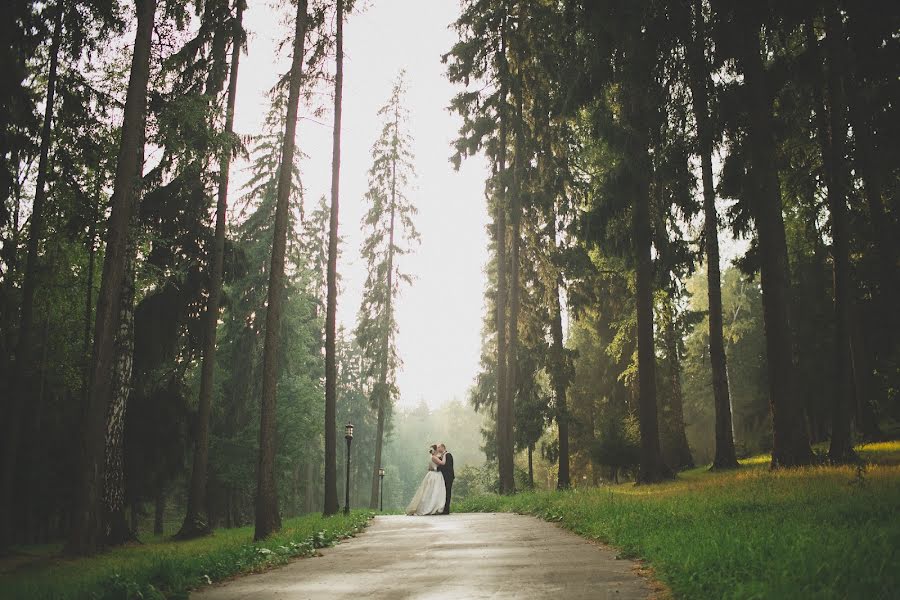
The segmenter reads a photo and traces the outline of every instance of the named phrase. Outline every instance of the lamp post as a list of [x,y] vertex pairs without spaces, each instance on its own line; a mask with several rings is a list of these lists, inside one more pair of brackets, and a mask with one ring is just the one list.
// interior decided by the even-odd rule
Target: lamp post
[[350,452],[353,435],[353,427],[352,423],[348,422],[345,426],[345,437],[347,444],[346,475],[345,498],[345,502],[344,513],[345,515],[349,514],[350,510],[349,504],[350,500]]
[[380,467],[378,472],[380,479],[380,509],[379,507],[380,512],[383,512],[383,491],[385,471],[384,467]]

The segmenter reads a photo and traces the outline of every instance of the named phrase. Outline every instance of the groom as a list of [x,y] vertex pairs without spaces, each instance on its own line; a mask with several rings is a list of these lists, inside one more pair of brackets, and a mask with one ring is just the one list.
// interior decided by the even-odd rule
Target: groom
[[450,514],[451,492],[454,478],[453,455],[447,451],[445,444],[439,442],[438,447],[438,451],[444,455],[445,465],[438,465],[438,471],[442,473],[445,483],[446,491],[446,495],[443,514]]

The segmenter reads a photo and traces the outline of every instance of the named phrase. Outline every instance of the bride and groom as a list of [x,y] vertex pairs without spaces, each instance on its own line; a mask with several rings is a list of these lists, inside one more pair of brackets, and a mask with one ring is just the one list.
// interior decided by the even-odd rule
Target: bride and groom
[[443,442],[430,446],[430,459],[428,465],[428,470],[406,511],[407,515],[421,515],[450,514],[451,491],[454,478],[453,457],[447,450]]

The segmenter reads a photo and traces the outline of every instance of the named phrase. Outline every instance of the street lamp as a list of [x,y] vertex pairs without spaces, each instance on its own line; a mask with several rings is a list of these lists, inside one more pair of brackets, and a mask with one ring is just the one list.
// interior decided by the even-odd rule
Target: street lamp
[[353,435],[353,427],[352,423],[348,422],[345,426],[345,437],[347,444],[346,476],[345,497],[345,501],[344,514],[347,515],[350,511],[349,503],[350,497],[350,452]]
[[380,512],[383,512],[383,491],[385,471],[384,467],[380,467],[378,472],[380,479]]

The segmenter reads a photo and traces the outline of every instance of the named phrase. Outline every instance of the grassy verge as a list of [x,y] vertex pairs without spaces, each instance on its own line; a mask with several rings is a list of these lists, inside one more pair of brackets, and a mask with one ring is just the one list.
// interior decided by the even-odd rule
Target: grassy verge
[[651,486],[624,485],[556,492],[522,493],[512,497],[484,496],[467,499],[457,510],[477,512],[518,512],[553,521],[583,536],[617,547],[623,557],[644,559],[677,598],[701,599],[846,598],[900,598],[900,441],[859,447],[859,453],[870,463],[863,472],[854,467],[819,467],[773,472],[767,468],[768,459],[751,459],[736,472],[712,473],[700,468],[685,472],[674,482]]
[[287,562],[295,558],[313,555],[317,549],[329,546],[362,530],[373,514],[367,511],[354,511],[348,516],[323,517],[312,515],[287,520],[280,532],[262,542],[253,543],[253,527],[217,530],[212,536],[185,542],[162,540],[144,544],[131,545],[92,557],[79,559],[49,558],[0,575],[0,598],[61,599],[91,598],[99,600],[129,598],[159,599],[164,598],[187,598],[189,590],[237,575],[261,571]]

